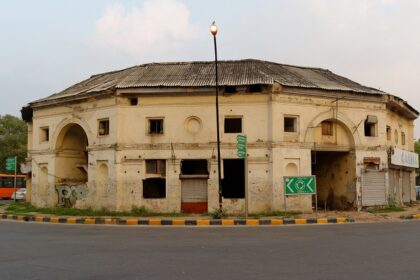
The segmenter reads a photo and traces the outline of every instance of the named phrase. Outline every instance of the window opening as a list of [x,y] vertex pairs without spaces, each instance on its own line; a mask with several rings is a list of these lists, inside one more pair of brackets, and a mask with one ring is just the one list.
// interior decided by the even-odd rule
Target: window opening
[[405,145],[405,140],[406,142],[405,137],[405,133],[403,132],[401,132],[401,144],[404,145]]
[[224,121],[224,132],[227,133],[241,133],[242,131],[242,118],[225,118]]
[[98,127],[98,133],[100,136],[109,135],[109,120],[107,119],[105,120],[99,120]]
[[149,134],[163,134],[163,119],[149,119]]
[[166,196],[166,180],[163,178],[148,178],[143,180],[143,198],[149,199],[158,198],[165,198]]
[[146,160],[146,173],[149,174],[160,174],[161,176],[165,176],[166,172],[166,160],[158,160],[152,159],[154,160]]
[[45,142],[49,141],[49,127],[41,127],[40,130],[40,142]]
[[297,132],[297,117],[284,117],[284,132]]
[[138,98],[130,98],[130,105],[133,106],[137,106],[138,104]]
[[376,133],[377,116],[368,115],[365,121],[364,126],[364,130],[365,136],[372,137],[377,136]]
[[333,135],[333,123],[330,121],[323,121],[322,124],[322,135],[331,136]]
[[389,126],[387,126],[386,129],[387,140],[390,141],[391,139],[391,127]]
[[186,175],[207,175],[209,174],[208,169],[208,165],[207,160],[182,160],[181,165],[181,174]]

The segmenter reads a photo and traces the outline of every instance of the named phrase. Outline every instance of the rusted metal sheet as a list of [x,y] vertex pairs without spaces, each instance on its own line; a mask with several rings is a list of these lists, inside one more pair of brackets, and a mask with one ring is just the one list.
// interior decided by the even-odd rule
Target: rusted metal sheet
[[[95,75],[88,79],[74,85],[61,92],[31,103],[33,104],[39,102],[68,97],[104,92],[118,88],[163,87],[207,87],[215,85],[215,66],[213,61],[206,62],[189,62],[157,63],[145,64],[121,70]],[[219,86],[241,86],[259,84],[264,85],[271,85],[277,82],[283,86],[353,92],[367,94],[385,94],[382,91],[364,86],[348,79],[335,74],[325,69],[294,66],[259,60],[249,59],[245,60],[219,61]]]

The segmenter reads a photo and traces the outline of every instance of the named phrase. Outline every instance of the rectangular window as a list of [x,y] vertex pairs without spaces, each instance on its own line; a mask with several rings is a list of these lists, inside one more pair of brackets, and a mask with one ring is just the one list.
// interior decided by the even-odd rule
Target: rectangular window
[[322,135],[331,136],[333,135],[333,123],[330,121],[324,121],[321,123],[322,127]]
[[143,198],[150,199],[154,199],[165,198],[166,196],[166,180],[163,178],[148,178],[143,180]]
[[49,127],[41,127],[40,130],[40,142],[48,142],[49,140]]
[[164,123],[162,118],[158,118],[160,119],[150,119],[148,120],[149,126],[148,133],[151,134],[163,134],[164,130],[164,126],[163,128]]
[[390,141],[391,141],[391,127],[389,126],[386,127],[386,132],[387,140]]
[[285,116],[284,119],[284,132],[297,132],[297,117],[287,116]]
[[242,118],[238,117],[228,117],[224,119],[224,132],[227,133],[242,133]]
[[405,133],[403,132],[401,132],[401,144],[404,145],[405,145],[406,140],[405,137]]
[[364,123],[364,132],[365,136],[372,137],[377,136],[377,132],[376,128],[377,122],[377,117],[372,115],[368,115]]
[[109,119],[105,119],[101,120],[98,120],[98,135],[101,136],[109,135]]
[[181,163],[181,174],[184,175],[207,175],[209,174],[208,169],[208,164],[207,160],[182,160]]
[[153,159],[155,160],[146,160],[146,174],[160,174],[161,176],[165,176],[166,172],[166,160],[157,160]]

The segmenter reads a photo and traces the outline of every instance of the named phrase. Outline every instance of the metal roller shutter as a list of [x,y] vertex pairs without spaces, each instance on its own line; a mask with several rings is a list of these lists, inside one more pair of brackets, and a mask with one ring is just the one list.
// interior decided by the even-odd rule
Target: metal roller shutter
[[410,178],[411,172],[405,171],[403,171],[402,179],[403,184],[402,193],[403,202],[405,203],[409,203],[411,200],[411,195]]
[[182,181],[182,202],[185,203],[206,202],[207,202],[207,179],[185,179],[183,180]]
[[374,170],[368,170],[362,173],[362,206],[367,206],[386,205],[387,203],[386,197],[385,178],[385,173],[380,171]]

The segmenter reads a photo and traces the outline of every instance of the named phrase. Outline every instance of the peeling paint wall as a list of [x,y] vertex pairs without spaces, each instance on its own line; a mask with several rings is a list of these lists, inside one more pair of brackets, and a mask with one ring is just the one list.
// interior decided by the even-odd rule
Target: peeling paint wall
[[[161,212],[181,211],[181,195],[180,164],[183,159],[203,159],[209,162],[208,197],[208,212],[218,208],[218,192],[216,134],[214,97],[207,95],[171,96],[145,96],[138,94],[138,105],[132,106],[124,92],[117,92],[116,96],[105,98],[91,99],[83,103],[70,103],[63,106],[35,109],[30,154],[33,168],[31,200],[37,206],[56,206],[58,199],[56,187],[64,179],[85,181],[87,190],[86,197],[76,200],[75,207],[83,208],[90,207],[95,209],[106,208],[113,210],[130,210],[133,206]],[[346,151],[349,157],[336,157],[332,168],[335,179],[334,195],[339,201],[342,196],[349,202],[359,203],[360,189],[360,171],[363,167],[363,157],[372,155],[381,157],[383,168],[387,167],[387,149],[391,145],[411,150],[413,122],[387,110],[381,98],[351,99],[338,99],[332,94],[325,96],[325,92],[308,90],[309,95],[303,95],[301,91],[273,87],[272,92],[250,94],[242,92],[232,95],[220,96],[221,159],[236,159],[236,133],[224,133],[224,117],[242,117],[242,132],[247,135],[249,206],[250,213],[285,209],[312,212],[312,198],[308,196],[292,196],[284,198],[284,176],[306,176],[312,174],[311,155],[313,151]],[[146,171],[146,160],[165,160],[166,197],[147,199],[143,196],[143,180],[150,176]],[[368,114],[378,117],[377,137],[364,137],[363,124]],[[405,146],[386,140],[386,126],[406,132],[406,142]],[[229,212],[243,213],[245,199],[223,199],[224,207]],[[149,118],[163,118],[163,134],[153,135],[148,134]],[[326,120],[333,120],[335,125],[334,136],[322,136],[321,123]],[[296,131],[284,132],[284,116],[297,117]],[[109,119],[109,135],[98,135],[98,120]],[[40,128],[48,126],[50,131],[50,141],[40,141]],[[66,129],[74,124],[83,129],[67,134]],[[48,169],[47,179],[41,171],[43,166]],[[85,165],[86,175],[81,167],[73,167],[77,165]],[[324,198],[326,190],[319,192]],[[74,148],[63,149],[67,145]],[[320,177],[320,185],[324,183]]]

